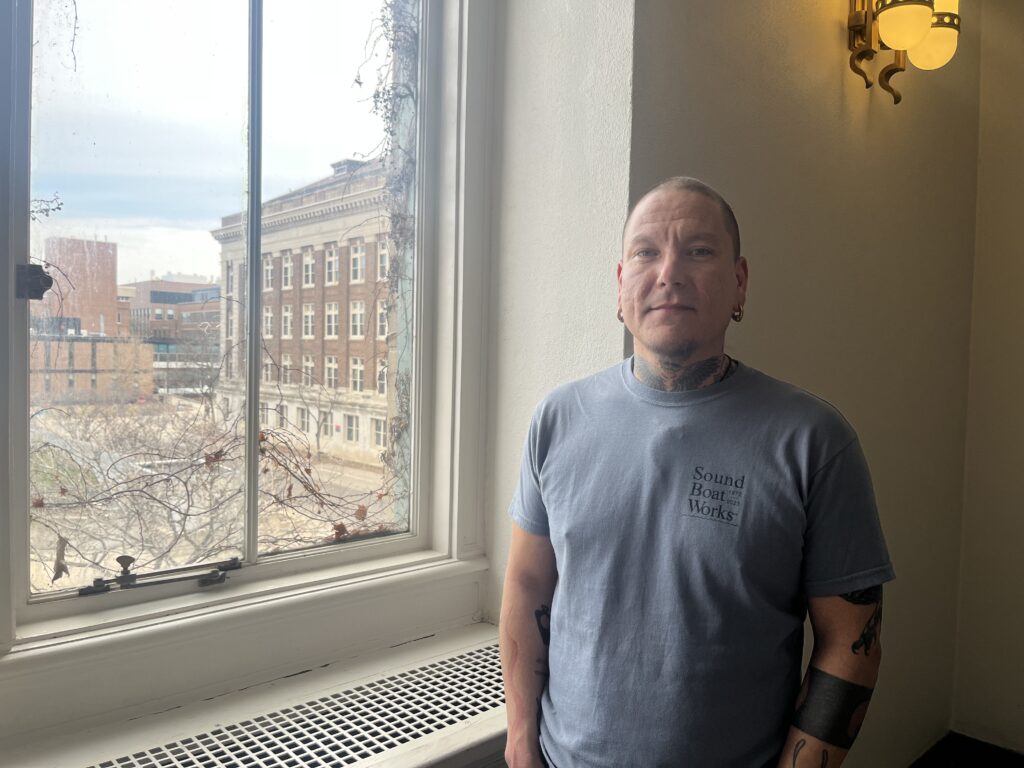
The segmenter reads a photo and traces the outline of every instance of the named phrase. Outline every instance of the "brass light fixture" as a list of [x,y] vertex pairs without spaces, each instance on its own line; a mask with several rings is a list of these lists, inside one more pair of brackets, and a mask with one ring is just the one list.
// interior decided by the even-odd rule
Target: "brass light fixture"
[[950,61],[956,51],[960,29],[959,0],[850,0],[850,12],[848,20],[848,36],[851,53],[849,63],[852,70],[864,79],[867,89],[874,83],[861,65],[883,50],[894,50],[894,60],[878,73],[878,84],[893,96],[894,104],[901,102],[902,96],[891,84],[892,77],[906,69],[908,60],[917,68],[926,70],[937,69]]

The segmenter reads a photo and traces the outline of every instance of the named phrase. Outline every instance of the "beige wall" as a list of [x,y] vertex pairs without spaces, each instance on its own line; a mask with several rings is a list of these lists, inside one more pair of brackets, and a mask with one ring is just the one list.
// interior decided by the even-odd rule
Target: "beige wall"
[[954,729],[1024,752],[1024,600],[1024,514],[1024,492],[1019,481],[1024,460],[1024,406],[1019,391],[1024,372],[1019,287],[1024,280],[1024,236],[1019,223],[1024,205],[1024,145],[1020,139],[1024,125],[1024,46],[1020,43],[1024,26],[1024,4],[1016,0],[985,0],[982,42],[979,171],[965,491],[958,643],[953,721]]
[[[584,4],[507,3],[499,118],[502,167],[496,176],[498,216],[492,296],[487,505],[493,512],[487,543],[494,562],[487,615],[497,618],[508,531],[505,511],[513,491],[521,446],[532,407],[554,385],[604,367],[619,357],[621,330],[615,320],[612,272],[625,203],[668,174],[698,175],[719,188],[735,205],[752,271],[747,319],[730,334],[728,351],[765,371],[798,384],[835,403],[857,428],[871,464],[883,521],[899,578],[887,589],[883,678],[860,742],[848,766],[905,767],[950,728],[955,660],[977,178],[980,11],[964,2],[964,32],[957,58],[940,72],[907,71],[893,81],[905,94],[898,107],[877,87],[868,91],[847,66],[846,0],[802,0],[784,5],[747,0],[725,3],[636,0],[634,13],[625,3]],[[1013,377],[988,376],[989,385],[1010,396]],[[1015,305],[1010,298],[990,302],[989,310],[1010,313]],[[967,571],[986,585],[1001,565],[993,562],[989,571]],[[972,694],[961,684],[958,716]],[[891,53],[868,67],[877,72]],[[973,557],[985,559],[984,541]],[[1013,258],[1007,248],[992,257]]]

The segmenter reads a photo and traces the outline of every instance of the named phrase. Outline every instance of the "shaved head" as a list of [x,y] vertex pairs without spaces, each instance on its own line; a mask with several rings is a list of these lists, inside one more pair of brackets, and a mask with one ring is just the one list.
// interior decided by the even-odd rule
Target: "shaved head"
[[724,225],[734,245],[734,259],[738,260],[740,256],[740,237],[738,223],[731,207],[724,197],[713,188],[700,180],[692,177],[682,176],[675,176],[664,180],[649,190],[630,207],[623,228],[623,241],[631,218],[638,205],[650,195],[666,189],[684,190],[700,194],[715,202],[721,210]]

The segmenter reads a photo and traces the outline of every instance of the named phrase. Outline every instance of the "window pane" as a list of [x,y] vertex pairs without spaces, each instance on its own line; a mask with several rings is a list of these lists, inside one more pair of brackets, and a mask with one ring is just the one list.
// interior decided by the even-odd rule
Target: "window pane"
[[228,364],[236,378],[244,369],[233,350],[245,315],[236,289],[244,282],[244,265],[239,254],[226,259],[210,233],[244,199],[246,151],[239,137],[247,121],[247,4],[244,0],[153,2],[130,0],[36,0],[34,7],[31,185],[31,258],[46,267],[57,282],[44,301],[31,303],[30,372],[30,587],[35,594],[79,586],[120,573],[119,556],[135,558],[129,569],[140,574],[240,556],[243,536],[242,486],[243,436],[240,401],[226,380]]
[[[261,398],[280,414],[289,414],[263,430],[259,531],[260,553],[272,553],[409,530],[408,488],[412,317],[412,196],[415,177],[415,115],[412,110],[417,84],[418,4],[404,1],[356,0],[339,4],[314,0],[266,0],[264,42],[263,252],[298,254],[295,278],[287,290],[276,283],[260,297],[275,317],[292,305],[299,332],[263,340],[264,361],[300,360],[302,373],[261,387]],[[394,372],[399,385],[389,397],[366,383],[384,365]],[[392,319],[397,332],[386,338],[372,333],[379,321],[375,307],[395,307]],[[391,268],[380,270],[377,253],[389,245]],[[385,440],[373,423],[402,425]]]

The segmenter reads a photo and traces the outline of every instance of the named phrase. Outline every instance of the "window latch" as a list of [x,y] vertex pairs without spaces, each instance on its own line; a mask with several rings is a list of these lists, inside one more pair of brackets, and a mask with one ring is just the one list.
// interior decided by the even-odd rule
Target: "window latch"
[[15,295],[18,299],[41,300],[46,291],[52,287],[54,280],[39,264],[16,264],[16,276]]
[[[242,568],[242,563],[238,557],[216,564],[214,568],[203,573],[178,576],[167,578],[153,578],[143,575],[141,582],[139,575],[130,571],[131,566],[135,563],[135,558],[129,555],[121,555],[115,559],[122,569],[118,575],[108,579],[96,578],[90,586],[83,587],[78,590],[79,596],[98,594],[111,591],[111,585],[116,583],[122,589],[128,589],[187,581],[196,581],[199,587],[207,587],[225,583],[228,571]],[[180,570],[194,570],[194,568],[178,569]]]

